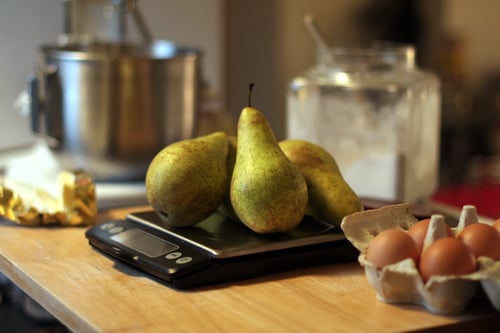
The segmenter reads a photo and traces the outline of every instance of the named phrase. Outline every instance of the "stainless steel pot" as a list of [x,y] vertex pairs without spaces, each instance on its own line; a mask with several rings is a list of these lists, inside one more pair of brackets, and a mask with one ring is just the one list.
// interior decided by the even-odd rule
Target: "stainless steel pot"
[[143,179],[150,161],[161,148],[172,142],[193,137],[195,133],[199,95],[200,77],[200,52],[195,49],[183,48],[167,41],[156,41],[147,45],[103,44],[77,45],[45,45],[40,48],[40,63],[37,77],[31,81],[31,111],[33,132],[44,134],[51,149],[63,168],[83,168],[89,171],[97,181],[119,181]]

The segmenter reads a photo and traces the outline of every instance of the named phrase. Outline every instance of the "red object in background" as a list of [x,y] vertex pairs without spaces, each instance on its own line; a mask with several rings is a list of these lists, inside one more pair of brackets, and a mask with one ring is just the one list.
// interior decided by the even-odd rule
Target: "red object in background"
[[433,197],[433,200],[439,202],[458,207],[462,207],[465,205],[474,205],[479,215],[490,217],[494,219],[500,218],[500,184],[480,184],[476,185],[463,185],[444,188],[438,190]]

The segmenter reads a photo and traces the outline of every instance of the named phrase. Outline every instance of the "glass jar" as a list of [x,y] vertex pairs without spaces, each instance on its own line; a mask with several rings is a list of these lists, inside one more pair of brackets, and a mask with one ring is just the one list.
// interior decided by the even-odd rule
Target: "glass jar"
[[415,64],[415,48],[410,45],[380,43],[369,48],[334,48],[327,51],[319,51],[316,66],[290,81],[287,97],[287,137],[293,139],[303,139],[319,144],[331,153],[337,162],[345,179],[360,197],[394,201],[419,202],[427,200],[438,186],[440,112],[440,86],[438,78],[432,73],[417,68]]

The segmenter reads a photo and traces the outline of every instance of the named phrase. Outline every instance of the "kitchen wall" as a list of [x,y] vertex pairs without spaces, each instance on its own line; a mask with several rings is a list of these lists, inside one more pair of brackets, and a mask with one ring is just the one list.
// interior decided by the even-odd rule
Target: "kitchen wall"
[[[0,0],[0,65],[0,149],[24,144],[32,140],[28,117],[20,114],[13,104],[20,92],[25,89],[28,77],[33,74],[38,46],[45,43],[54,42],[63,31],[63,19],[62,0]],[[224,55],[222,51],[224,42],[223,25],[223,0],[138,0],[143,15],[155,39],[167,39],[181,43],[199,47],[203,52],[203,75],[208,85],[218,94],[222,91]],[[129,30],[132,34],[136,33],[133,27]]]
[[40,41],[53,40],[59,33],[62,26],[58,17],[60,1],[2,0],[0,4],[0,51],[0,148],[7,147],[13,144],[22,144],[30,140],[30,132],[27,118],[21,115],[13,106],[14,101],[18,95],[25,87],[25,83],[29,75],[33,70],[36,48]]
[[500,44],[498,41],[499,23],[498,16],[500,12],[500,2],[495,0],[484,0],[480,2],[476,2],[465,0],[445,0],[443,3],[442,29],[444,34],[453,34],[463,39],[466,54],[465,65],[465,71],[468,79],[474,84],[478,84],[480,80],[493,71],[500,71]]

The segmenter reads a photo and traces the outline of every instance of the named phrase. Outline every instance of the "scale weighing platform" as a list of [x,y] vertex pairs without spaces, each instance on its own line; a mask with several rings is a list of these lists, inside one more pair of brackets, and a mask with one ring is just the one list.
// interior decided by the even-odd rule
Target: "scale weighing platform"
[[157,213],[152,210],[128,214],[125,220],[113,220],[91,227],[85,234],[92,246],[113,257],[127,263],[163,280],[171,287],[181,289],[249,278],[284,270],[323,264],[352,261],[357,260],[358,252],[348,241],[339,227],[332,226],[310,217],[305,217],[299,226],[290,232],[261,235],[254,232],[240,222],[234,221],[215,213],[205,220],[194,226],[182,228],[165,227]]

